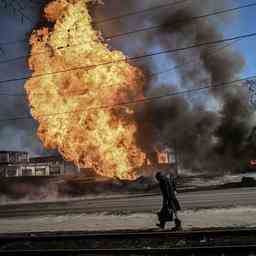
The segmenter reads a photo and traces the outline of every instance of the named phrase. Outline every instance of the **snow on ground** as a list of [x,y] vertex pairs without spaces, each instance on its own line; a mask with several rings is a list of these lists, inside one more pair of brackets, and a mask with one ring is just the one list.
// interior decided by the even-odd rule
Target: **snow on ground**
[[[222,176],[214,177],[208,177],[202,178],[201,176],[197,177],[196,175],[192,176],[193,175],[188,176],[192,179],[190,181],[186,183],[187,186],[198,187],[206,187],[211,186],[222,185],[234,182],[239,182],[241,181],[243,177],[248,177],[255,178],[256,180],[256,173],[254,172],[250,172],[252,173],[234,174],[227,174]],[[186,177],[186,175],[183,176]]]
[[[1,233],[22,232],[60,231],[96,231],[123,230],[150,229],[155,228],[155,224],[157,219],[155,214],[141,214],[126,215],[91,214],[80,214],[60,216],[29,217],[9,218],[0,218],[0,225]],[[183,222],[183,229],[200,228],[235,227],[256,227],[256,207],[236,207],[238,208],[220,209],[212,209],[193,211],[189,210],[180,213],[180,217]],[[170,223],[168,227],[173,227]]]
[[222,185],[227,184],[233,182],[240,182],[242,179],[243,175],[223,175],[225,176],[213,177],[206,179],[207,178],[203,179],[202,177],[196,177],[192,178],[190,182],[187,183],[187,185],[194,187],[204,187]]
[[15,199],[9,198],[5,196],[0,196],[0,206],[10,205],[23,204],[43,203],[53,203],[58,202],[56,203],[67,202],[73,202],[85,200],[90,199],[100,199],[115,198],[126,197],[130,195],[128,194],[116,194],[112,193],[114,194],[105,194],[93,195],[95,194],[82,196],[72,197],[67,197],[69,196],[63,197],[59,197],[49,196],[46,198],[40,199],[36,199],[34,200],[29,198]]

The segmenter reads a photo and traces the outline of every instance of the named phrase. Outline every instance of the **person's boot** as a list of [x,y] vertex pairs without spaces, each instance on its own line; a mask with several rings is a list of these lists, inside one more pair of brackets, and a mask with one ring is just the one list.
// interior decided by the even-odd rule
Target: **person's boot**
[[160,223],[155,225],[162,229],[166,228],[165,227],[165,222],[160,221]]
[[181,222],[177,217],[174,221],[175,223],[175,227],[170,230],[172,231],[178,231],[182,230]]

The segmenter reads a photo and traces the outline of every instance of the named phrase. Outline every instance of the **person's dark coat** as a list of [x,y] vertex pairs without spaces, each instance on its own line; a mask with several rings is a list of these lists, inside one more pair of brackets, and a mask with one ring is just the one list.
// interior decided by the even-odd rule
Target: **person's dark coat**
[[174,177],[172,176],[171,175],[169,179],[167,176],[161,175],[158,181],[159,181],[160,189],[162,194],[163,200],[162,204],[162,208],[167,208],[172,210],[175,212],[181,210],[180,204],[179,203],[176,197],[175,193],[176,189],[176,185]]
[[181,210],[180,204],[179,203],[176,197],[176,184],[175,179],[172,175],[168,177],[158,172],[156,175],[156,179],[157,179],[159,183],[162,196],[162,207],[160,211],[159,213],[158,211],[158,218],[160,222],[160,224],[158,224],[159,227],[164,228],[166,222],[174,221],[173,220],[173,216],[175,213],[175,220],[174,218],[175,224],[175,228],[180,228],[181,224],[181,223],[177,216],[177,211]]
[[168,222],[173,221],[173,211],[169,209],[167,204],[163,204],[162,208],[161,208],[160,212],[157,213],[159,221],[162,222]]
[[169,186],[170,194],[169,192],[170,196],[170,200],[169,204],[171,204],[173,209],[173,210],[178,211],[182,210],[181,209],[181,207],[178,200],[176,196],[176,183],[175,179],[173,175],[170,175],[169,182],[170,183]]

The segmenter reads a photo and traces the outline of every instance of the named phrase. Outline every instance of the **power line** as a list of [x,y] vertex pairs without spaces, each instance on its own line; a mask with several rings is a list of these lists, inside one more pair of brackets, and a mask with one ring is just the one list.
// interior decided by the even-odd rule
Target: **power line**
[[0,45],[1,46],[9,45],[22,43],[27,42],[27,39],[25,38],[23,39],[21,39],[13,41],[1,42]]
[[127,102],[119,103],[116,104],[97,107],[88,108],[89,110],[92,109],[113,108],[120,106],[123,106],[137,104],[149,101],[153,101],[158,100],[169,97],[171,97],[198,92],[205,90],[212,89],[216,89],[227,86],[234,86],[235,83],[243,82],[243,81],[256,79],[256,74],[254,75],[243,78],[230,81],[223,82],[216,84],[211,84],[207,86],[196,88],[180,91],[178,91],[162,95],[158,96],[143,98],[145,99],[131,101]]
[[33,22],[30,18],[30,17],[25,14],[21,9],[21,7],[15,0],[14,4],[12,0],[11,0],[9,4],[10,4],[14,11],[20,14],[22,18],[24,18],[32,24],[33,24]]
[[[237,7],[221,10],[210,13],[192,17],[187,19],[181,19],[174,23],[170,25],[170,27],[192,21],[218,15],[224,14],[229,12],[233,12],[239,10],[251,7],[255,7],[256,5],[256,3],[250,3],[252,4],[242,5]],[[129,32],[117,34],[109,37],[106,39],[111,39],[123,36],[132,34],[137,33],[153,30],[161,29],[162,27],[162,25],[155,25],[157,26],[153,26],[146,28],[135,30]]]
[[[193,61],[189,61],[185,63],[178,65],[176,65],[170,68],[158,72],[152,73],[147,76],[147,78],[151,79],[153,78],[169,72],[179,69],[187,65],[192,63],[196,63],[200,60],[197,60],[197,62],[194,61],[194,58]],[[233,44],[238,42],[238,40],[233,42],[232,42],[223,46],[224,47],[217,48],[215,52],[210,53],[207,57],[209,57],[215,54],[219,53],[219,51],[220,51],[233,45]],[[16,97],[25,97],[28,95],[26,94],[16,94],[0,93],[0,98],[1,96]],[[103,88],[107,88],[112,87],[116,85],[119,85],[121,83],[116,84],[112,84],[100,87]],[[82,92],[83,90],[81,89],[79,90],[74,90],[68,91],[71,93],[78,92]],[[38,93],[36,94],[32,94],[35,95],[45,95],[45,93]]]
[[[198,16],[191,17],[190,19],[182,19],[178,21],[173,23],[170,27],[187,22],[205,18],[209,17],[223,14],[247,8],[256,6],[256,3],[251,3],[253,4],[249,4],[236,7],[218,11]],[[158,26],[153,26],[146,28],[131,31],[117,34],[105,38],[105,40],[108,40],[132,34],[161,29],[163,25],[156,25]],[[4,64],[19,60],[21,60],[34,56],[45,54],[48,53],[45,51],[43,52],[39,52],[37,53],[20,56],[13,58],[0,61],[0,64]],[[80,44],[71,45],[67,44],[69,45],[57,47],[53,50],[62,50],[68,48],[81,46],[81,44]],[[82,43],[82,44],[86,44],[92,41],[86,41]]]
[[127,17],[136,15],[141,14],[148,12],[154,11],[158,9],[162,9],[167,7],[192,1],[193,0],[182,0],[178,1],[172,2],[165,4],[156,6],[142,10],[137,11],[133,12],[129,12],[125,14],[116,16],[113,17],[100,20],[97,20],[91,23],[95,24],[99,24],[112,21],[114,20],[121,19]]
[[135,61],[139,59],[150,57],[152,57],[164,54],[168,54],[176,52],[183,51],[200,47],[204,46],[217,44],[245,38],[255,37],[256,35],[256,31],[255,33],[251,33],[233,37],[212,41],[205,42],[191,45],[190,46],[177,48],[164,50],[146,54],[144,55],[140,55],[124,59],[96,64],[92,65],[75,67],[69,69],[46,73],[39,74],[32,76],[27,76],[18,78],[14,78],[0,81],[0,84],[12,82],[25,80],[28,79],[37,78],[46,76],[59,74],[63,73],[68,72],[84,69],[90,70],[98,67],[122,62],[131,61]]
[[[115,20],[125,18],[123,17],[133,16],[135,15],[144,13],[153,11],[159,9],[165,8],[174,5],[180,4],[191,1],[193,0],[180,0],[178,1],[177,1],[161,5],[153,7],[147,9],[141,10],[134,12],[129,12],[125,14],[104,19],[102,20],[94,21],[91,23],[95,25],[99,24]],[[28,40],[25,37],[24,39],[16,40],[17,41],[0,42],[0,46],[15,44],[25,42]]]
[[[256,73],[255,75],[242,78],[230,81],[220,82],[222,83],[211,84],[207,86],[185,90],[178,91],[158,96],[150,97],[134,100],[135,101],[121,102],[116,104],[110,105],[104,105],[96,107],[90,107],[86,109],[82,110],[70,111],[59,113],[55,113],[43,115],[38,116],[37,118],[44,117],[50,117],[60,115],[78,113],[83,112],[100,109],[104,109],[120,107],[124,106],[135,105],[143,103],[148,102],[159,100],[166,98],[183,95],[186,94],[197,93],[206,90],[213,89],[217,89],[228,86],[237,86],[241,87],[246,85],[238,85],[235,83],[240,83],[245,81],[250,80],[256,79]],[[17,117],[5,119],[0,119],[0,122],[4,122],[22,120],[30,120],[35,119],[31,116],[20,116],[22,117]]]

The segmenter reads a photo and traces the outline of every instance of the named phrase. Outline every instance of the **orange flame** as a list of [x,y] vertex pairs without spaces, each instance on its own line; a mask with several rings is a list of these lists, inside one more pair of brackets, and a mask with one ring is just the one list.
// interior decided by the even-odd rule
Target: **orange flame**
[[31,47],[31,56],[29,60],[29,66],[33,73],[34,78],[29,79],[26,84],[26,89],[33,117],[39,122],[38,135],[46,148],[53,149],[58,149],[65,159],[72,161],[80,167],[93,167],[98,174],[110,177],[116,176],[120,178],[133,178],[132,169],[142,164],[145,156],[137,146],[135,138],[137,128],[134,118],[134,111],[133,106],[124,105],[117,108],[102,107],[129,101],[143,97],[144,76],[141,70],[127,63],[126,58],[120,51],[110,50],[107,44],[103,43],[99,32],[93,29],[87,5],[90,0],[57,0],[47,5],[45,9],[45,15],[48,20],[54,23],[54,29],[42,28],[34,31],[30,39]]

